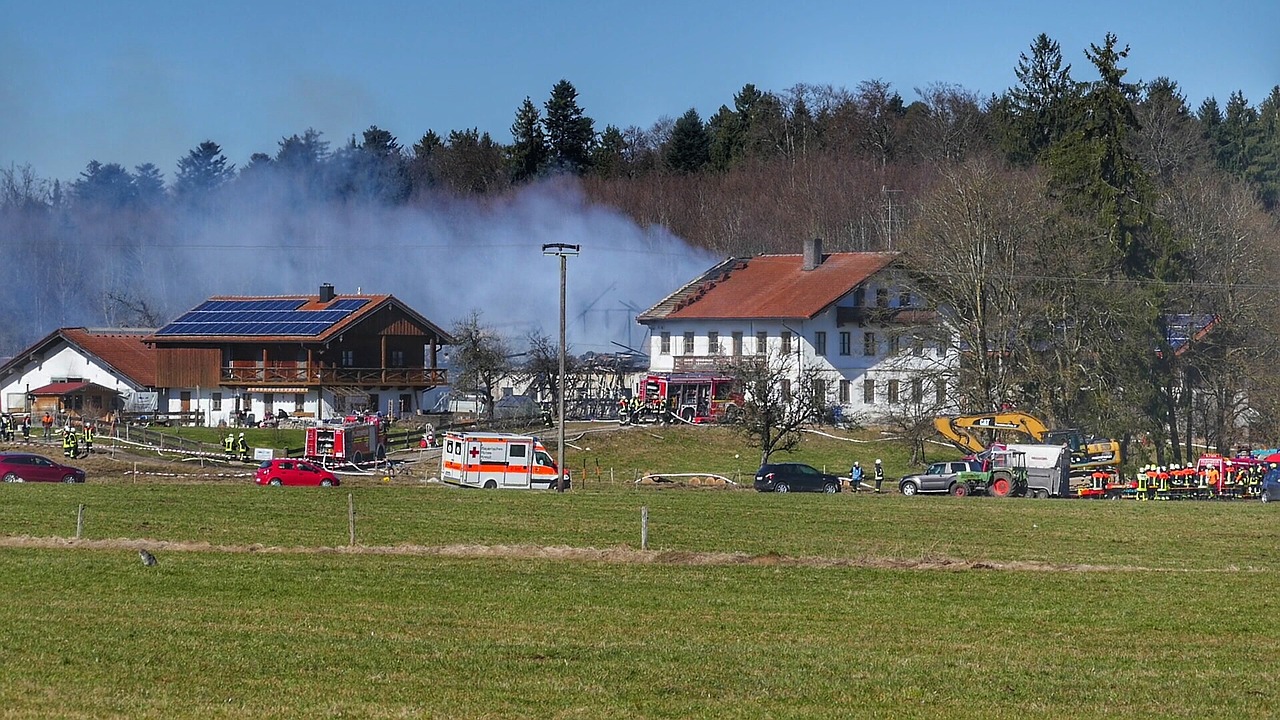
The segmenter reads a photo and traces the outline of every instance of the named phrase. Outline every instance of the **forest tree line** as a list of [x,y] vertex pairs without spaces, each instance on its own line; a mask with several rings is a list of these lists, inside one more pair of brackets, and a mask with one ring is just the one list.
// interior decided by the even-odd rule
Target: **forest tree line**
[[[692,110],[647,126],[597,128],[568,79],[557,82],[543,103],[526,97],[515,110],[507,144],[476,128],[425,133],[409,147],[377,125],[335,148],[314,128],[292,135],[237,169],[214,140],[203,141],[178,161],[171,181],[152,163],[132,168],[93,159],[73,182],[44,179],[28,166],[0,169],[0,222],[8,235],[64,255],[68,246],[100,237],[104,226],[131,236],[181,235],[167,219],[178,211],[208,216],[247,200],[303,209],[317,203],[373,207],[428,207],[449,202],[498,202],[531,183],[571,177],[592,201],[616,208],[641,225],[660,225],[718,256],[797,251],[803,237],[822,237],[828,251],[901,249],[917,269],[928,298],[948,309],[965,348],[976,349],[954,382],[970,411],[1017,403],[1055,420],[1121,436],[1149,436],[1181,458],[1195,436],[1223,446],[1242,439],[1246,425],[1270,438],[1280,437],[1276,380],[1270,371],[1280,334],[1271,284],[1278,242],[1275,211],[1280,200],[1280,84],[1255,106],[1238,91],[1191,105],[1172,78],[1130,81],[1123,66],[1130,50],[1111,34],[1082,51],[1083,69],[1076,69],[1048,35],[1038,36],[1016,62],[1017,85],[988,97],[945,82],[917,88],[910,104],[889,83],[872,79],[848,88],[799,84],[779,92],[746,85],[708,119]],[[144,293],[99,282],[93,290],[107,322],[156,324]],[[53,277],[46,285],[74,288],[73,277]],[[1189,328],[1197,343],[1177,340]]]

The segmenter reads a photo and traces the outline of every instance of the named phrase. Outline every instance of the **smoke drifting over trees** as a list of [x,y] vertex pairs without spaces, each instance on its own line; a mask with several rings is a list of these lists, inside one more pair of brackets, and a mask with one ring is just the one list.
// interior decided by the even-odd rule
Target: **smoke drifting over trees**
[[544,181],[491,200],[445,196],[411,206],[386,204],[375,198],[314,200],[295,184],[264,173],[225,184],[215,193],[150,203],[139,199],[119,166],[91,169],[70,188],[36,179],[26,168],[0,171],[1,213],[0,263],[9,270],[9,302],[3,312],[0,353],[9,353],[60,326],[137,326],[166,321],[211,295],[314,293],[322,282],[332,282],[340,292],[392,293],[444,327],[478,309],[496,329],[517,342],[534,330],[559,331],[558,263],[540,254],[544,242],[581,243],[583,251],[568,264],[568,338],[580,351],[615,352],[614,342],[637,342],[633,315],[715,261],[658,226],[644,229],[614,210],[587,202],[574,181]]

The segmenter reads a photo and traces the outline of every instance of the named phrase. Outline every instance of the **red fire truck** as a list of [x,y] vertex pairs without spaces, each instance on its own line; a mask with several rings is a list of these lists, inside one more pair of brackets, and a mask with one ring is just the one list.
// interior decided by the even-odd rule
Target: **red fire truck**
[[386,444],[385,429],[378,418],[355,422],[345,422],[339,425],[321,425],[307,429],[304,454],[307,459],[321,463],[351,463],[360,464],[367,461],[384,459],[386,454]]
[[637,401],[623,415],[623,422],[651,422],[669,419],[677,419],[691,423],[735,421],[742,406],[743,398],[738,382],[734,377],[713,373],[649,373],[641,386]]

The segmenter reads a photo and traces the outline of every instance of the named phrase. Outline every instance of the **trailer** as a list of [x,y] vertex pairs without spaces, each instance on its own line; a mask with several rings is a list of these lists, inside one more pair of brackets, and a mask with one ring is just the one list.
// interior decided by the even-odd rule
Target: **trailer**
[[1024,444],[1008,443],[995,445],[988,451],[992,465],[996,467],[1006,464],[1021,466],[1025,473],[1025,484],[1022,488],[1015,487],[1013,494],[1025,494],[1034,498],[1070,497],[1070,478],[1072,466],[1070,449],[1061,445],[1047,444]]
[[[440,477],[443,482],[459,486],[492,489],[556,489],[559,475],[555,461],[537,437],[511,434],[474,432],[469,433],[449,432],[444,436]],[[567,490],[571,482],[567,470],[564,474],[564,486]]]

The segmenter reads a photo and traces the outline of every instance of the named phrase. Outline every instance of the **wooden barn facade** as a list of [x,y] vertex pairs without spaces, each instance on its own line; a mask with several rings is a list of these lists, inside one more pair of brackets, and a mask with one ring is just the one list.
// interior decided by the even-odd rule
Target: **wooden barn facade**
[[445,371],[436,364],[441,347],[453,341],[446,332],[391,295],[339,295],[326,283],[315,296],[214,296],[149,336],[146,341],[156,349],[156,385],[167,390],[164,412],[206,424],[242,424],[283,417],[326,418],[376,412],[397,416],[419,412],[423,391],[446,383]]

